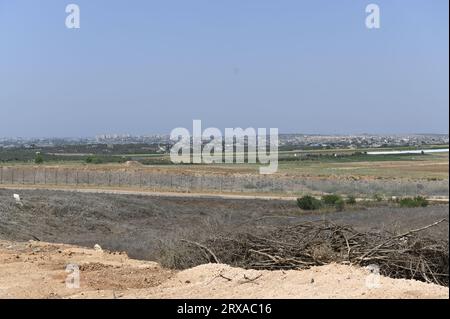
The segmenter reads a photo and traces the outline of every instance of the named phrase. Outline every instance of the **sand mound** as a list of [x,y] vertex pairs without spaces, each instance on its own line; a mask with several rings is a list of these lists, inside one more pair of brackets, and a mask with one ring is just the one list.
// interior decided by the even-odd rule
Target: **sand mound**
[[[183,271],[177,272],[161,268],[157,263],[130,259],[125,253],[114,253],[67,245],[32,242],[23,243],[0,241],[0,298],[449,298],[448,288],[416,281],[379,277],[379,281],[366,269],[334,264],[317,267],[301,271],[292,270],[286,271],[267,271],[247,270],[220,264],[206,264]],[[71,288],[66,285],[67,273],[66,268],[69,263],[79,265],[80,275],[80,288]]]
[[367,269],[335,264],[322,266],[300,271],[293,270],[283,271],[268,271],[246,270],[218,264],[206,264],[180,272],[173,278],[152,290],[143,294],[137,294],[137,297],[168,298],[448,298],[448,288],[412,280],[393,279],[380,276],[376,277]]

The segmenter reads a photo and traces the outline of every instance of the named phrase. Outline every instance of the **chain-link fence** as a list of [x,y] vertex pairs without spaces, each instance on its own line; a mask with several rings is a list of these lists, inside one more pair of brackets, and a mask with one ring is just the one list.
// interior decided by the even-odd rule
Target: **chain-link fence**
[[332,179],[312,177],[271,175],[243,174],[205,174],[182,172],[171,172],[145,169],[112,169],[48,167],[29,167],[1,166],[0,171],[0,185],[37,185],[85,187],[114,187],[161,191],[167,190],[188,192],[213,192],[303,194],[310,193],[337,193],[359,195],[385,194],[394,196],[421,195],[448,196],[449,191],[448,180],[426,180],[414,181],[405,179],[375,180]]

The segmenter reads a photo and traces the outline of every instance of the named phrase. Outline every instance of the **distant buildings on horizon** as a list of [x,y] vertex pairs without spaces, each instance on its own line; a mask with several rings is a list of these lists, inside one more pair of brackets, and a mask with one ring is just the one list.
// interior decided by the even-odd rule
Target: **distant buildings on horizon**
[[[393,146],[414,146],[438,144],[449,144],[449,134],[417,134],[375,135],[368,134],[350,135],[329,135],[307,134],[279,134],[279,146],[291,148],[295,147],[334,148],[353,148]],[[136,136],[129,134],[102,134],[91,138],[19,138],[0,138],[0,147],[6,148],[21,147],[49,147],[61,145],[111,144],[173,144],[174,142],[170,140],[170,136],[166,134],[160,134]]]

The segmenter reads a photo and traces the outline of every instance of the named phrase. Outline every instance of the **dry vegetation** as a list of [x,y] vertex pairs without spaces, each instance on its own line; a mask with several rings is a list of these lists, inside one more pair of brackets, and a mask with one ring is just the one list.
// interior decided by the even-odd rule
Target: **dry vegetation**
[[437,240],[417,235],[419,232],[444,222],[449,223],[445,218],[435,223],[399,234],[393,234],[389,232],[359,232],[348,226],[337,225],[329,222],[304,223],[286,227],[281,227],[255,235],[249,232],[238,233],[233,232],[214,235],[201,243],[185,240],[181,240],[174,250],[170,261],[172,267],[181,268],[188,268],[208,262],[223,263],[248,269],[264,269],[271,270],[302,269],[329,264],[334,262],[352,265],[364,266],[375,265],[379,268],[381,274],[394,278],[414,279],[433,283],[448,286],[449,254],[448,240]]
[[[448,205],[431,205],[427,207],[403,208],[389,203],[372,201],[366,208],[360,203],[352,205],[352,210],[337,211],[333,208],[310,212],[299,209],[295,201],[275,200],[247,200],[239,199],[162,197],[79,193],[59,191],[29,190],[0,190],[0,239],[17,241],[36,240],[50,242],[74,244],[92,247],[97,244],[110,251],[125,251],[134,258],[157,261],[168,268],[185,268],[209,262],[219,262],[246,268],[269,269],[302,269],[334,262],[365,266],[369,264],[379,264],[382,274],[396,278],[413,278],[448,285]],[[16,192],[21,195],[23,205],[17,205],[11,195]]]

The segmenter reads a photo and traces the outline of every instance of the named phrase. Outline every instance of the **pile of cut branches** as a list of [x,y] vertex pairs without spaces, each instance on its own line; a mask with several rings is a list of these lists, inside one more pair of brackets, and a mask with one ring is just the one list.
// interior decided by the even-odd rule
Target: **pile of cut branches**
[[339,263],[364,266],[375,265],[379,267],[381,274],[394,278],[414,279],[448,286],[449,254],[448,241],[433,239],[418,235],[421,231],[448,221],[444,219],[432,224],[400,234],[394,234],[387,232],[359,232],[348,226],[337,225],[330,222],[312,222],[277,228],[260,235],[253,234],[248,232],[238,233],[218,234],[201,243],[186,241],[181,242],[187,247],[181,249],[175,258],[178,266],[185,268],[208,262],[224,263],[243,268],[276,270],[283,269],[304,269],[334,262]]

